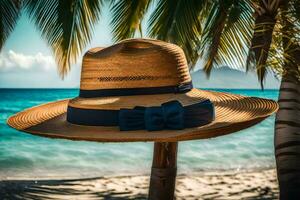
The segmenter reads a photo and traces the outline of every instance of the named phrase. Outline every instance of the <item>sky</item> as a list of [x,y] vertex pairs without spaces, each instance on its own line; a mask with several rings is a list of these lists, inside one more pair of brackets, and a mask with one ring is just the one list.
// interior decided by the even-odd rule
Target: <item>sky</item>
[[[71,70],[63,81],[58,74],[56,67],[57,67],[50,49],[42,38],[32,22],[28,18],[26,14],[22,14],[14,30],[6,42],[0,54],[0,88],[78,88],[80,84],[81,58],[72,66]],[[210,79],[207,79],[203,72],[199,71],[192,74],[193,82],[197,87],[208,88],[261,88],[254,73],[246,73],[238,71],[232,71],[225,67],[213,71]],[[90,43],[83,52],[93,47],[104,47],[113,44],[111,30],[109,25],[110,17],[109,11],[105,9],[102,14],[100,21],[95,27],[92,41]],[[275,89],[279,87],[279,81],[271,75],[268,75],[266,82],[266,88]],[[200,69],[204,66],[201,59],[196,66],[196,70]]]

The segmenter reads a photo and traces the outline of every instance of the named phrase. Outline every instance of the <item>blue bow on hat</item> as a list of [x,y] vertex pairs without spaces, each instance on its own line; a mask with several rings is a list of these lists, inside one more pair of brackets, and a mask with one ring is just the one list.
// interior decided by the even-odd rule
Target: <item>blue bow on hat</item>
[[118,121],[119,127],[121,131],[145,130],[152,131],[157,131],[166,129],[175,130],[179,130],[206,124],[212,121],[214,117],[214,108],[212,103],[208,100],[198,103],[183,107],[179,101],[174,100],[164,103],[160,106],[148,107],[136,107],[132,109],[120,109],[118,117],[119,117]]

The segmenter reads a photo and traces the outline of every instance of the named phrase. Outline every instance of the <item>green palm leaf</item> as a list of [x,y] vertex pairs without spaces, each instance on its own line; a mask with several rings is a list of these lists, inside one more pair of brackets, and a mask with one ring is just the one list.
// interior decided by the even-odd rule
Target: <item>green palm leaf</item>
[[262,1],[260,1],[256,4],[265,11],[261,13],[256,13],[255,23],[254,28],[254,32],[252,37],[250,49],[247,60],[246,68],[248,69],[252,66],[255,66],[258,78],[261,84],[262,89],[263,88],[264,80],[266,76],[268,68],[267,62],[271,48],[274,30],[276,25],[277,21],[278,6],[274,6],[268,7],[268,3],[272,1],[265,3]]
[[268,17],[264,16],[258,16],[255,22],[255,28],[252,40],[248,59],[247,60],[247,68],[249,68],[251,62],[255,64],[258,77],[258,78],[263,88],[263,82],[267,71],[266,64],[268,57],[268,55],[272,41],[272,37],[274,28],[276,22],[275,17],[273,18]]
[[113,17],[111,21],[113,37],[114,40],[117,41],[125,39],[134,37],[136,30],[140,30],[142,36],[141,23],[145,14],[148,9],[149,6],[152,1],[150,0],[118,0],[120,1],[115,1],[112,6],[112,9]]
[[291,7],[290,8],[290,12],[289,12],[297,21],[297,23],[300,23],[300,0],[290,0],[289,2]]
[[5,42],[9,36],[9,35],[13,30],[16,24],[20,14],[20,9],[21,5],[20,1],[16,0],[1,0],[0,3],[0,50],[1,50]]
[[150,37],[156,38],[162,40],[169,42],[174,43],[182,47],[187,57],[187,59],[190,65],[194,65],[198,59],[198,55],[197,48],[200,44],[201,24],[201,12],[206,5],[204,0],[176,0],[178,1],[170,0],[159,0],[154,11],[153,12],[150,17],[148,30]]
[[250,6],[246,1],[238,0],[237,1],[231,0],[221,0],[214,2],[210,9],[209,15],[207,16],[200,50],[201,50],[201,55],[205,57],[206,62],[203,70],[207,73],[208,77],[213,67],[217,67],[225,64],[233,68],[241,68],[244,64],[246,58],[247,52],[247,47],[249,46],[251,35],[251,24],[253,23],[252,16],[252,10]]
[[[295,4],[287,4],[289,5],[284,5],[284,9],[288,12],[283,12],[281,15],[281,30],[282,44],[283,58],[284,56],[283,63],[282,67],[283,69],[283,75],[286,80],[286,78],[290,79],[295,82],[299,82],[300,78],[300,22],[297,17],[295,13]],[[292,0],[290,3],[293,2]]]
[[203,57],[204,53],[206,47],[208,47],[208,51],[210,51],[206,53],[206,63],[204,67],[204,70],[207,74],[209,76],[214,63],[218,64],[219,62],[219,58],[218,51],[221,39],[222,33],[226,23],[225,18],[226,20],[227,13],[222,11],[217,3],[214,3],[212,7],[206,20],[206,23],[204,27],[204,35],[202,39],[202,43],[201,54]]
[[101,0],[97,1],[91,0],[41,0],[37,1],[33,0],[27,0],[25,5],[30,17],[35,23],[38,28],[41,32],[42,36],[48,43],[51,47],[58,65],[59,74],[63,77],[70,69],[70,65],[76,62],[82,51],[91,39],[93,26],[99,20],[100,10],[102,4]]

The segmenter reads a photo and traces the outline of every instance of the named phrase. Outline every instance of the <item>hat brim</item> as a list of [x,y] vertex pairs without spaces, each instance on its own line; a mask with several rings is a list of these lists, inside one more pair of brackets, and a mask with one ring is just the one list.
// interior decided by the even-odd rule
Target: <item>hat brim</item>
[[[91,99],[87,100],[85,106],[88,105],[94,107],[93,101],[98,102],[99,109],[117,109],[123,106],[128,107],[139,105],[158,105],[168,100],[177,99],[184,105],[190,104],[196,101],[201,101],[204,99],[209,99],[215,104],[215,120],[209,124],[199,127],[189,128],[181,130],[176,130],[148,131],[144,130],[134,131],[120,131],[118,127],[92,126],[85,126],[72,124],[66,121],[66,113],[69,99],[53,102],[33,107],[16,114],[8,119],[7,123],[12,127],[18,130],[37,135],[53,138],[62,138],[74,140],[83,140],[103,142],[122,142],[143,141],[172,142],[186,140],[210,138],[235,132],[249,127],[260,122],[278,110],[278,104],[272,100],[253,97],[248,97],[221,92],[210,91],[194,89],[188,93],[182,94],[146,95],[145,101],[141,102],[141,96],[130,96],[116,97],[120,103],[113,101],[115,103],[108,103],[102,99]],[[85,100],[79,99],[83,102]]]

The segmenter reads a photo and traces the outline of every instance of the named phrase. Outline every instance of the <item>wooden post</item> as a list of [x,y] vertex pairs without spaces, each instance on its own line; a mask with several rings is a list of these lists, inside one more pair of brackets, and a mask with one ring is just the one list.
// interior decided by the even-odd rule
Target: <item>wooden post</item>
[[175,184],[176,180],[177,162],[177,150],[178,144],[177,142],[167,143],[161,143],[155,142],[154,145],[153,161],[152,166],[150,181],[149,194],[149,200],[174,200]]

